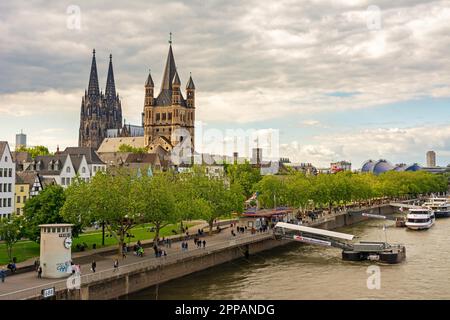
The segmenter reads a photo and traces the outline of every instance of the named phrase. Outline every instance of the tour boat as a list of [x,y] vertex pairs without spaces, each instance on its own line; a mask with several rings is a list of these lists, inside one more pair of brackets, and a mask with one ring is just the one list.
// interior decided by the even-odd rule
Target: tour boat
[[436,218],[450,217],[450,202],[448,198],[438,198],[432,197],[434,198],[429,198],[422,206],[430,209],[433,210]]
[[405,224],[407,228],[414,230],[428,229],[434,225],[435,219],[434,211],[427,207],[422,208],[418,207],[419,208],[413,208],[409,209],[409,211],[407,215],[407,219]]

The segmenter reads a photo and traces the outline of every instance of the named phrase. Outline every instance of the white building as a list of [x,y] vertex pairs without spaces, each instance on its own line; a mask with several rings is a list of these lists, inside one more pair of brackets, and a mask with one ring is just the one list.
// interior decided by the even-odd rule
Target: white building
[[14,164],[8,142],[4,141],[0,141],[0,218],[9,217],[14,211],[14,203],[15,183],[15,164]]
[[55,182],[65,188],[74,182],[77,176],[85,181],[89,181],[91,177],[91,173],[84,154],[80,156],[76,155],[66,155],[58,154],[51,156],[37,156],[33,162],[29,169],[36,171],[40,175],[45,178],[53,178]]

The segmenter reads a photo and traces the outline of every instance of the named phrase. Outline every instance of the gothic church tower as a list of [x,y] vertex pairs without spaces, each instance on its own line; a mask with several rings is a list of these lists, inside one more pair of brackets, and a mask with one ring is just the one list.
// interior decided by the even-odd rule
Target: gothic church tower
[[114,78],[112,63],[112,57],[110,54],[110,59],[107,80],[105,96],[99,89],[98,77],[95,52],[94,48],[91,66],[88,89],[82,99],[80,117],[79,139],[78,146],[83,147],[91,147],[95,149],[99,147],[106,135],[108,129],[117,129],[121,127],[122,119],[122,111],[119,96],[116,92]]
[[[195,86],[191,76],[186,86],[187,99],[184,98],[181,89],[181,82],[178,74],[172,49],[172,42],[170,39],[169,44],[169,49],[159,94],[155,99],[154,94],[154,84],[150,72],[147,78],[145,85],[144,116],[144,133],[145,145],[149,147],[149,152],[156,152],[158,147],[167,152],[185,139],[190,139],[191,151],[194,150],[195,92]],[[184,129],[190,134],[181,136],[172,134],[178,129]]]

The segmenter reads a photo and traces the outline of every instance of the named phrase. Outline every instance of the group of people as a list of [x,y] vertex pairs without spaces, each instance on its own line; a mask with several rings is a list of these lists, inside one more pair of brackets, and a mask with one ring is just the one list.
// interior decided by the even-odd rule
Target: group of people
[[194,245],[198,246],[197,247],[197,248],[201,248],[203,246],[204,249],[206,246],[206,240],[201,241],[200,239],[196,237],[195,239],[194,237]]
[[144,255],[144,250],[142,245],[139,239],[138,241],[134,246],[133,248],[134,254],[140,257],[143,257]]
[[154,249],[155,257],[163,257],[167,256],[167,254],[166,250],[162,249],[156,245],[154,245]]

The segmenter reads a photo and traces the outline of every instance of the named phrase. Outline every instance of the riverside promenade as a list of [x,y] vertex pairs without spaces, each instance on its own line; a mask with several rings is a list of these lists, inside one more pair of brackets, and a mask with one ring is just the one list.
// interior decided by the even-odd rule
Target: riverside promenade
[[[155,257],[154,252],[152,247],[146,249],[143,257],[136,256],[133,252],[129,252],[125,258],[120,257],[115,253],[107,255],[99,254],[91,254],[81,259],[87,262],[80,264],[81,274],[81,286],[94,281],[100,281],[107,278],[131,271],[130,270],[153,266],[162,267],[166,264],[176,261],[181,261],[228,247],[245,243],[249,243],[255,240],[259,241],[263,239],[273,238],[270,232],[251,234],[249,232],[232,236],[229,228],[230,224],[228,222],[228,228],[223,227],[222,231],[211,236],[206,236],[200,237],[201,241],[206,240],[206,247],[198,248],[194,245],[193,236],[188,242],[188,251],[182,251],[181,246],[181,241],[173,242],[171,247],[161,246],[167,252],[167,256],[163,257]],[[67,289],[67,279],[37,279],[37,272],[31,271],[13,275],[6,277],[5,282],[0,284],[0,300],[5,299],[27,299],[39,296],[43,289],[55,287],[56,291]],[[91,271],[91,261],[96,260],[97,267],[95,273]],[[114,271],[113,264],[115,259],[119,259],[119,266],[118,270]],[[201,229],[205,225],[197,227]]]
[[[189,248],[186,252],[181,250],[181,241],[172,243],[171,247],[161,247],[168,252],[166,257],[155,257],[153,248],[147,248],[144,257],[139,257],[130,252],[125,259],[119,258],[119,268],[114,271],[113,264],[114,260],[118,258],[117,251],[106,254],[91,255],[84,257],[80,263],[81,269],[81,276],[79,280],[80,288],[68,290],[67,279],[56,280],[52,279],[38,279],[36,271],[26,272],[7,277],[4,283],[0,283],[0,300],[23,299],[42,299],[42,289],[55,288],[56,299],[112,299],[167,281],[226,262],[292,242],[287,240],[275,240],[271,231],[252,234],[248,231],[243,234],[232,235],[229,228],[223,228],[221,232],[201,239],[206,241],[206,248],[196,248],[193,239],[188,240]],[[322,215],[313,220],[307,219],[303,221],[304,225],[317,227],[330,230],[362,221],[367,219],[354,212],[341,211],[336,213]],[[392,207],[387,204],[356,210],[366,212],[374,210],[388,213],[392,211]],[[96,260],[97,268],[95,274],[90,270],[92,260]],[[230,227],[228,220],[224,226]],[[200,227],[195,225],[196,230]]]

